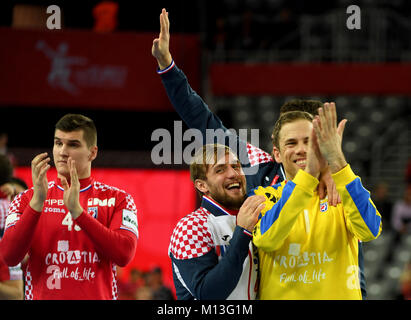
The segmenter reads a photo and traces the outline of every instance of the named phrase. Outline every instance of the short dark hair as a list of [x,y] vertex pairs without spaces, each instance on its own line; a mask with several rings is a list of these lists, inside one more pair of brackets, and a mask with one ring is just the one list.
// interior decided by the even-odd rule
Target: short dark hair
[[1,154],[0,155],[0,185],[10,182],[13,172],[13,166],[8,157],[8,156]]
[[307,112],[314,116],[319,114],[318,113],[318,108],[323,107],[323,103],[321,101],[317,100],[310,100],[294,99],[284,103],[280,108],[280,115],[286,112],[295,111],[300,111]]
[[64,132],[69,132],[83,130],[83,136],[86,142],[88,147],[95,146],[97,145],[97,130],[93,120],[83,115],[79,114],[67,114],[61,118],[56,124],[55,128]]
[[279,144],[279,134],[281,129],[285,124],[293,122],[299,120],[307,120],[311,122],[312,122],[313,118],[313,117],[310,113],[302,111],[290,111],[284,113],[280,115],[279,119],[276,121],[272,134],[273,141],[273,145],[279,149],[280,149]]

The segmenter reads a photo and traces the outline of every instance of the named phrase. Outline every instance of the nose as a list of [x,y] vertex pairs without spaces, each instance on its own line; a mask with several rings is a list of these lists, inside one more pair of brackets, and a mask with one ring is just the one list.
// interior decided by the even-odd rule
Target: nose
[[236,170],[230,165],[229,167],[228,165],[228,168],[226,172],[227,172],[227,176],[228,178],[232,178],[236,177],[240,175],[240,173]]
[[59,154],[63,156],[68,156],[68,149],[66,144],[64,143],[63,143],[60,148],[59,150]]
[[304,142],[299,142],[297,145],[296,150],[296,154],[303,155],[305,155],[307,152],[307,144]]

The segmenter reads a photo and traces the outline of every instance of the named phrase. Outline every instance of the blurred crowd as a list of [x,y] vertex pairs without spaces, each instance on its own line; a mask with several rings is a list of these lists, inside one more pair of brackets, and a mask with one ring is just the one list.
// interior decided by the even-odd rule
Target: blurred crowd
[[163,281],[162,269],[160,267],[156,267],[148,271],[142,271],[136,268],[132,268],[127,278],[122,268],[117,268],[118,284],[118,300],[175,300],[175,296],[171,289],[164,284]]
[[[372,193],[373,201],[376,206],[382,214],[383,222],[383,233],[389,233],[392,235],[389,239],[388,249],[382,263],[379,267],[377,274],[377,280],[381,280],[384,276],[385,271],[385,266],[393,262],[395,251],[405,239],[407,236],[411,235],[411,160],[410,158],[405,174],[405,189],[403,195],[397,200],[393,202],[388,195],[389,184],[381,182],[376,185]],[[411,300],[411,257],[404,265],[399,281],[400,292],[397,293],[397,299]]]

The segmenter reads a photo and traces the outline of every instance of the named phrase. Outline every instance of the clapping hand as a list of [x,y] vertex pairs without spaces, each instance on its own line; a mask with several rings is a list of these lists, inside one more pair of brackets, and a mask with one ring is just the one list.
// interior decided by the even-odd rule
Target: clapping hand
[[84,211],[80,204],[79,200],[80,184],[75,165],[75,161],[69,156],[67,163],[70,173],[70,185],[65,177],[61,177],[61,181],[64,191],[63,199],[65,205],[71,213],[73,219],[76,219]]

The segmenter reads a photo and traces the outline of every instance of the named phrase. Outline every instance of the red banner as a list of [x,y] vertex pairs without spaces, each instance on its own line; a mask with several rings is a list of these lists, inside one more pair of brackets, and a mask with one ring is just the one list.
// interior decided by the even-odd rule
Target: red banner
[[[143,271],[147,271],[157,266],[161,267],[166,285],[175,291],[172,276],[171,260],[168,256],[168,248],[172,232],[180,218],[193,211],[196,205],[196,193],[190,178],[188,170],[158,170],[136,169],[114,169],[94,168],[91,173],[96,180],[126,191],[133,197],[138,211],[138,220],[139,238],[136,253],[134,259],[126,268],[125,278],[131,268],[135,267]],[[21,167],[16,169],[15,175],[23,179],[31,188],[31,167]],[[56,171],[53,167],[48,174],[49,181],[56,179]]]
[[411,64],[390,63],[382,64],[361,63],[343,64],[328,63],[320,64],[243,64],[232,63],[228,64],[213,64],[210,69],[210,79],[212,94],[217,95],[295,95],[342,95],[369,94],[384,95],[388,94],[411,95]]
[[[152,40],[159,34],[146,33],[142,34],[128,32],[100,33],[89,31],[41,31],[0,28],[0,39],[2,46],[0,53],[0,105],[56,106],[150,110],[173,110],[156,71],[157,63],[151,53]],[[199,72],[200,64],[199,41],[197,36],[173,34],[170,48],[174,58],[187,74],[194,89],[199,90]]]

